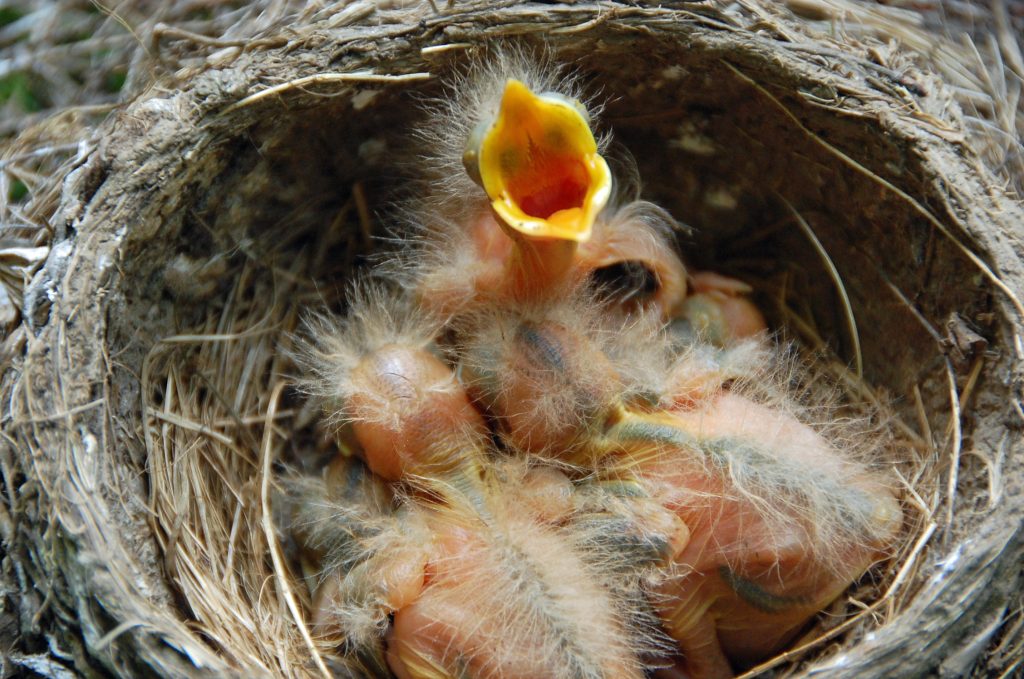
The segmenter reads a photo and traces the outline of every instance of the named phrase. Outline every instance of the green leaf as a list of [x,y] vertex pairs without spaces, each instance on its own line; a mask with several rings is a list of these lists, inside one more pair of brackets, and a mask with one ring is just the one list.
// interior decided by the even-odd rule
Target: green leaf
[[0,27],[6,26],[16,21],[24,16],[24,12],[12,7],[0,7]]
[[14,72],[0,79],[0,105],[12,100],[25,112],[34,112],[42,109],[42,105],[39,99],[33,91],[29,77],[25,72]]
[[9,202],[13,203],[17,203],[23,200],[28,194],[28,188],[26,184],[20,180],[16,179],[11,184],[9,188],[8,197]]
[[127,75],[126,71],[116,70],[108,73],[104,81],[105,88],[108,92],[115,93],[120,91],[123,87],[126,81]]

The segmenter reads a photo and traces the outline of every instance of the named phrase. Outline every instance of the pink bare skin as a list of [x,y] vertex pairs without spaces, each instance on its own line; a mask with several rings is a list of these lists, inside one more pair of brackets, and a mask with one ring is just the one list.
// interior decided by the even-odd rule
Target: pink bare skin
[[[558,527],[573,509],[572,486],[567,476],[552,468],[484,464],[485,423],[448,366],[426,350],[390,344],[368,353],[350,373],[351,386],[348,407],[361,452],[372,472],[391,481],[408,481],[412,489],[406,499],[408,538],[397,532],[389,538],[389,549],[372,554],[348,578],[363,578],[374,597],[366,615],[395,614],[387,640],[387,663],[401,679],[439,679],[450,677],[521,679],[543,676],[643,677],[615,603]],[[319,633],[344,635],[345,615],[361,613],[350,597],[361,590],[358,579],[343,588],[340,577],[327,578],[314,596],[314,626]]]
[[457,232],[456,237],[466,241],[455,244],[452,257],[424,276],[419,285],[418,296],[422,305],[443,317],[452,317],[471,309],[483,306],[500,306],[521,301],[549,298],[571,283],[571,271],[576,249],[575,242],[546,238],[531,238],[502,229],[489,207],[470,220],[464,232]]
[[354,388],[348,404],[355,434],[369,468],[384,479],[395,481],[407,475],[441,473],[463,463],[462,451],[474,448],[474,438],[486,436],[486,426],[448,366],[428,351],[396,345],[387,345],[368,355],[353,370],[350,378]]
[[452,316],[480,304],[503,305],[511,303],[552,299],[588,279],[598,270],[626,262],[646,272],[654,289],[641,291],[626,303],[627,307],[651,310],[666,319],[679,314],[687,291],[686,268],[666,241],[641,222],[627,219],[600,218],[595,225],[592,238],[584,243],[548,238],[534,238],[503,229],[489,209],[471,220],[464,234],[473,255],[456,266],[443,266],[425,276],[420,286],[419,297],[424,305],[444,316]]
[[[715,679],[732,676],[734,668],[747,667],[780,651],[814,615],[837,597],[876,560],[880,559],[901,525],[901,512],[890,490],[868,472],[843,460],[834,448],[817,433],[791,416],[724,391],[703,407],[648,416],[645,423],[669,429],[649,430],[647,445],[637,435],[622,445],[629,452],[630,467],[654,497],[676,513],[690,529],[690,541],[676,558],[655,599],[667,631],[678,643],[684,657],[678,668],[693,679]],[[798,503],[782,503],[766,510],[736,488],[720,465],[739,467],[748,464],[737,446],[753,449],[763,470],[773,466],[772,457],[796,484],[821,484],[836,489],[835,503],[848,503],[851,513],[870,523],[857,534],[819,535],[818,516],[799,513],[815,511]],[[701,452],[703,443],[721,446],[727,457],[716,461],[713,453]],[[665,433],[673,429],[683,433],[678,443],[665,443]],[[781,521],[765,513],[782,509],[792,514]]]
[[557,533],[534,522],[509,516],[496,517],[497,526],[486,527],[440,510],[430,522],[434,530],[436,551],[426,568],[426,586],[416,601],[398,611],[387,639],[387,662],[398,679],[442,679],[467,676],[477,679],[526,679],[588,676],[630,679],[644,676],[626,641],[605,590],[585,576],[586,569]]
[[[375,573],[375,585],[382,589],[384,606],[390,611],[399,610],[412,604],[420,595],[424,588],[428,551],[415,545],[400,552],[389,554],[387,559]],[[336,611],[344,607],[344,602],[338,598],[341,596],[341,581],[339,577],[329,577],[321,583],[314,594],[312,623],[314,632],[323,635],[336,635],[339,631]]]
[[[735,349],[742,355],[724,358],[728,370],[697,352],[676,366],[680,374],[667,376],[668,393],[661,395],[661,408],[637,409],[618,401],[621,390],[614,366],[585,334],[551,320],[522,322],[501,334],[507,343],[494,373],[479,380],[486,402],[506,441],[517,450],[595,468],[615,478],[637,478],[647,496],[673,515],[688,531],[671,548],[673,555],[654,598],[667,629],[686,657],[684,670],[695,679],[732,676],[733,666],[747,666],[776,652],[883,554],[900,526],[902,514],[891,492],[866,469],[845,459],[835,445],[780,407],[768,407],[727,389],[729,370],[748,371],[766,358],[755,345]],[[649,518],[647,532],[665,536],[676,531]]]
[[498,225],[491,209],[486,209],[470,220],[463,231],[456,231],[454,237],[463,240],[452,244],[452,256],[426,274],[419,283],[418,298],[421,305],[441,317],[453,317],[467,310],[485,304],[497,304],[507,300],[507,264],[512,257],[514,243]]
[[[532,453],[570,450],[586,431],[590,419],[598,417],[614,399],[619,387],[614,369],[603,354],[589,343],[579,341],[576,335],[558,323],[544,322],[536,324],[525,324],[517,331],[508,362],[507,382],[497,396],[494,411],[499,414],[498,425],[505,439],[516,449]],[[602,379],[584,380],[580,375],[598,376]],[[538,395],[544,395],[550,401],[537,403]]]
[[637,306],[652,310],[664,319],[678,316],[687,293],[687,273],[684,265],[670,245],[655,233],[633,220],[611,220],[596,226],[592,240],[580,245],[576,258],[576,275],[580,281],[601,269],[626,262],[643,267],[656,284],[653,290],[642,292],[626,306]]
[[670,410],[692,410],[722,392],[730,381],[737,379],[754,380],[767,378],[768,354],[766,345],[758,341],[747,341],[734,344],[726,349],[703,346],[683,354],[668,368],[660,399],[660,406]]
[[561,471],[548,467],[536,467],[527,472],[521,482],[517,493],[521,500],[523,509],[540,522],[554,524],[559,522],[571,513],[573,506],[573,488],[571,480]]
[[747,297],[753,288],[741,281],[712,272],[705,271],[691,274],[691,293],[680,307],[678,316],[688,319],[702,336],[718,345],[725,345],[735,341],[757,336],[767,331],[767,324],[761,312]]

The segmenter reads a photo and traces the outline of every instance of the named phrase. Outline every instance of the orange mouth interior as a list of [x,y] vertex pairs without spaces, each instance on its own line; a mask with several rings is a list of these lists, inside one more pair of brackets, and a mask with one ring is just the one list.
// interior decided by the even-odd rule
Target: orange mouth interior
[[536,95],[519,81],[511,80],[506,85],[498,117],[481,141],[479,156],[480,178],[498,216],[511,228],[531,236],[583,241],[589,238],[594,219],[607,202],[610,193],[611,179],[607,164],[597,152],[597,145],[584,114],[574,103],[552,95]]
[[527,171],[512,179],[508,188],[510,196],[522,209],[528,215],[542,219],[548,219],[558,212],[582,207],[587,194],[589,177],[583,164],[571,158],[555,157],[543,152],[534,155]]

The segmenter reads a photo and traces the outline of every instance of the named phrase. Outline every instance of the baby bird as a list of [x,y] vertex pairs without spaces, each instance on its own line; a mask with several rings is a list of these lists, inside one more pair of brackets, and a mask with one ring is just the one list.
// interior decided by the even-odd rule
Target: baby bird
[[691,274],[691,291],[678,312],[678,318],[683,321],[680,330],[686,330],[717,346],[725,346],[734,342],[758,336],[767,332],[767,325],[763,315],[747,296],[752,292],[752,288],[744,282],[712,272],[704,271]]
[[[738,281],[705,272],[691,277],[695,289],[688,298],[688,272],[673,247],[673,234],[681,228],[665,210],[620,190],[615,198],[610,170],[601,153],[609,140],[594,138],[590,116],[571,78],[556,83],[548,71],[520,53],[502,53],[496,61],[459,84],[456,97],[435,112],[435,121],[424,129],[424,142],[436,152],[424,158],[429,180],[416,207],[405,212],[411,231],[399,239],[418,243],[412,255],[396,256],[386,272],[416,291],[419,303],[442,317],[453,317],[476,308],[557,299],[584,283],[600,291],[609,310],[651,314],[664,320],[682,319],[687,327],[721,344],[750,336],[764,329],[764,319],[743,295],[750,290]],[[466,172],[459,172],[455,161],[460,158]]]
[[360,676],[389,677],[383,639],[389,624],[388,615],[413,601],[422,589],[426,554],[418,545],[429,543],[429,534],[415,516],[398,504],[391,489],[358,459],[338,454],[319,477],[295,476],[286,478],[283,484],[284,492],[276,501],[291,536],[300,548],[299,557],[312,595],[310,623],[312,632],[321,642],[345,649],[344,662],[363,668]]
[[[845,455],[837,445],[793,415],[800,409],[784,396],[785,388],[757,387],[776,399],[765,404],[744,393],[746,384],[778,379],[766,365],[771,358],[765,345],[750,341],[726,350],[695,344],[678,354],[664,331],[635,324],[610,333],[597,321],[585,321],[592,305],[578,301],[572,306],[530,307],[498,315],[465,334],[463,364],[473,397],[489,410],[507,445],[520,452],[562,460],[597,472],[600,477],[640,488],[644,502],[671,512],[686,531],[651,525],[649,534],[676,541],[669,560],[660,567],[660,583],[651,594],[668,634],[678,642],[687,674],[696,678],[732,676],[732,663],[743,667],[776,652],[817,612],[835,598],[885,552],[901,526],[901,510],[883,480]],[[660,361],[655,352],[642,347],[660,346],[665,355]]]
[[404,297],[365,283],[353,289],[351,310],[346,320],[313,319],[300,362],[312,377],[306,385],[338,423],[346,424],[358,459],[340,458],[324,478],[302,490],[295,536],[322,571],[313,602],[315,629],[402,679],[481,678],[641,678],[653,659],[670,655],[651,626],[656,618],[681,656],[674,670],[694,679],[725,677],[776,652],[887,550],[902,524],[901,510],[885,479],[856,460],[847,442],[807,417],[773,367],[780,359],[766,342],[766,324],[744,283],[709,272],[689,272],[673,248],[676,224],[664,210],[642,200],[613,200],[612,174],[576,88],[517,52],[505,52],[463,86],[422,136],[430,148],[424,194],[407,213],[417,246],[377,273],[400,284]]
[[490,413],[505,444],[518,452],[558,459],[573,464],[588,464],[583,445],[604,428],[607,415],[624,387],[615,368],[598,346],[587,339],[588,334],[598,332],[592,297],[583,296],[570,303],[526,304],[508,309],[489,309],[464,318],[456,331],[460,338],[460,369],[473,399]]
[[901,526],[902,516],[893,494],[880,477],[842,456],[838,448],[808,426],[780,410],[770,408],[726,390],[695,408],[654,414],[629,414],[609,430],[602,447],[619,450],[618,472],[636,480],[665,507],[672,508],[690,530],[690,539],[657,589],[656,599],[668,633],[679,642],[685,670],[692,677],[732,677],[732,663],[744,668],[780,650],[811,617],[839,595],[876,560],[883,558]]
[[634,608],[632,602],[618,600],[625,588],[614,588],[592,554],[595,546],[581,539],[580,533],[550,522],[552,509],[548,506],[541,515],[524,510],[524,494],[517,489],[518,483],[531,487],[538,481],[512,477],[499,484],[492,476],[485,479],[486,492],[460,499],[449,495],[443,505],[422,508],[434,537],[434,550],[428,562],[425,589],[414,603],[396,612],[388,643],[388,663],[400,679],[463,677],[495,679],[529,679],[540,677],[611,679],[642,678],[642,664],[637,655],[651,646],[625,615]]
[[423,161],[428,175],[417,204],[405,212],[409,233],[399,235],[404,244],[418,243],[411,254],[399,255],[385,271],[416,292],[419,303],[446,318],[483,306],[554,299],[587,280],[631,310],[642,308],[669,318],[677,313],[686,294],[686,270],[669,242],[676,222],[654,205],[637,199],[610,205],[613,190],[611,172],[601,153],[608,140],[595,138],[586,106],[579,101],[579,92],[572,78],[558,79],[558,71],[539,66],[532,58],[513,52],[500,54],[495,61],[457,85],[454,98],[440,106],[422,134],[425,147],[435,149]]
[[[372,631],[380,632],[388,615],[394,617],[386,634],[386,663],[402,679],[553,677],[607,679],[644,676],[636,654],[651,645],[624,612],[634,607],[617,599],[629,588],[610,585],[588,554],[591,543],[560,527],[573,508],[571,482],[555,469],[536,468],[525,458],[497,466],[488,461],[486,427],[452,370],[428,349],[438,327],[400,304],[393,302],[378,288],[357,288],[349,317],[341,323],[315,320],[316,342],[306,347],[304,362],[318,375],[310,388],[351,424],[360,455],[380,479],[396,482],[397,505],[387,512],[380,506],[381,489],[371,485],[365,498],[350,503],[305,501],[301,505],[330,508],[300,519],[298,538],[318,554],[327,574],[316,594],[314,620],[317,628],[349,640],[353,628],[365,630],[355,648],[374,648]],[[327,476],[348,485],[353,477],[351,467]],[[344,518],[337,529],[323,524],[330,511]],[[319,491],[326,496],[332,491],[326,482]]]
[[[442,317],[453,317],[479,309],[520,303],[560,299],[584,283],[599,292],[609,310],[620,309],[624,315],[647,313],[666,320],[684,315],[687,290],[687,270],[669,243],[670,216],[647,201],[633,201],[620,207],[610,206],[597,217],[588,240],[578,243],[564,242],[571,257],[547,256],[531,244],[527,250],[521,237],[510,238],[489,211],[475,214],[465,226],[437,215],[419,214],[420,224],[430,224],[415,251],[415,262],[392,266],[384,271],[407,281],[407,286],[416,290],[419,303]],[[552,241],[544,245],[551,253],[560,246]]]
[[431,478],[458,469],[477,467],[482,463],[477,459],[480,443],[489,433],[480,413],[472,406],[450,368],[440,359],[434,343],[443,326],[431,316],[377,285],[354,286],[349,297],[351,312],[340,324],[325,317],[312,317],[307,323],[307,334],[313,339],[299,356],[299,361],[313,377],[306,385],[309,391],[323,400],[334,420],[350,423],[361,454],[372,472],[391,482],[413,476]]

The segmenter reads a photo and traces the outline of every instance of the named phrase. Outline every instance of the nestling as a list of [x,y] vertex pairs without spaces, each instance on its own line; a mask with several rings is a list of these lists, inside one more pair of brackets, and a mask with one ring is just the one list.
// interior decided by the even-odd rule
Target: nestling
[[688,270],[675,248],[678,225],[665,209],[637,197],[617,198],[605,138],[598,135],[577,87],[518,52],[505,52],[466,81],[420,137],[430,152],[421,192],[404,212],[403,250],[373,273],[386,283],[353,285],[346,319],[311,319],[298,361],[307,374],[306,388],[344,430],[355,458],[339,455],[322,479],[293,482],[291,528],[305,570],[315,573],[312,617],[316,630],[348,653],[403,679],[575,677],[614,679],[656,670],[697,679],[726,677],[781,650],[818,613],[890,550],[902,524],[901,509],[886,477],[870,464],[876,451],[853,423],[833,424],[794,395],[798,361],[773,343],[747,284],[713,272]]

